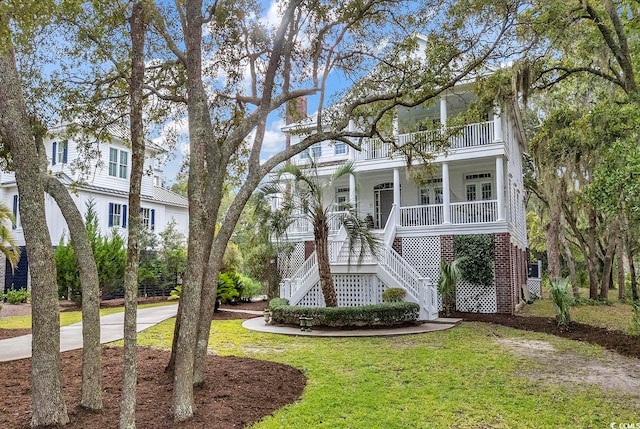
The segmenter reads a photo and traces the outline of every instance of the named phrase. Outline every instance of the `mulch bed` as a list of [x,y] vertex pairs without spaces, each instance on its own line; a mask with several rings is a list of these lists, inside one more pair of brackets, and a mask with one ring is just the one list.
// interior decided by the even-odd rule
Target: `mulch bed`
[[[175,425],[170,414],[172,395],[172,376],[163,371],[169,359],[169,351],[141,347],[138,352],[138,378],[136,418],[138,428],[178,428],[182,429],[201,428],[239,428],[256,422],[280,408],[299,399],[306,384],[305,376],[297,369],[281,364],[244,358],[210,356],[206,381],[204,386],[195,390],[197,412],[194,419]],[[81,379],[81,350],[62,353],[64,389],[71,422],[64,428],[117,428],[119,415],[122,355],[122,349],[104,347],[102,357],[103,374],[104,410],[98,413],[91,413],[79,407]],[[0,363],[0,428],[29,428],[31,408],[30,385],[30,359]]]
[[611,330],[575,322],[571,322],[567,328],[561,329],[557,324],[554,318],[500,314],[458,313],[454,313],[454,317],[462,318],[466,321],[477,321],[498,324],[522,330],[540,332],[598,345],[623,355],[635,358],[640,358],[640,338],[632,336],[620,331]]

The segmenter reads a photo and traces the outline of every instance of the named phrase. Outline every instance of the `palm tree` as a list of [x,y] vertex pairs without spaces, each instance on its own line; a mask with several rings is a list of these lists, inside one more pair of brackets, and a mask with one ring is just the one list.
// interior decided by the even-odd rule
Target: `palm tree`
[[276,180],[263,188],[264,195],[273,194],[282,194],[284,188],[286,196],[281,207],[275,215],[280,217],[284,214],[289,219],[288,225],[292,224],[294,215],[302,216],[308,220],[313,227],[314,238],[320,279],[320,284],[326,306],[331,307],[337,306],[337,298],[331,273],[328,247],[329,243],[329,225],[335,222],[340,222],[347,233],[349,245],[349,255],[355,253],[357,247],[360,262],[369,251],[374,255],[379,242],[368,228],[366,221],[358,217],[355,206],[351,203],[340,203],[340,212],[335,212],[335,202],[332,198],[327,205],[325,197],[328,191],[334,189],[335,183],[342,177],[350,174],[355,175],[353,163],[342,164],[329,178],[320,178],[316,167],[313,163],[309,166],[302,167],[290,164],[285,166],[278,172]]
[[16,243],[11,233],[11,230],[8,225],[15,223],[15,218],[11,210],[7,206],[0,202],[0,252],[5,255],[7,261],[11,264],[12,270],[14,270],[20,258],[20,248]]
[[449,263],[445,261],[442,262],[440,277],[438,281],[438,290],[443,302],[443,311],[446,318],[454,311],[456,298],[455,296],[457,283],[461,276],[461,271],[459,265],[462,259],[463,258],[459,258]]

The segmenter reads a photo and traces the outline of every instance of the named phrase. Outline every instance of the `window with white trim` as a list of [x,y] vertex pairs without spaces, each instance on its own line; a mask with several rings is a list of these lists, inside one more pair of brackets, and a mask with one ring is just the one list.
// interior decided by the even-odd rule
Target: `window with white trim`
[[56,165],[58,163],[67,163],[68,145],[66,141],[61,142],[54,141],[52,144],[52,165]]
[[335,141],[334,146],[334,155],[339,155],[346,154],[347,152],[347,147],[345,143],[341,141]]
[[141,221],[143,228],[153,231],[155,230],[155,209],[141,208]]
[[109,151],[109,175],[114,177],[117,176],[118,156],[118,150],[114,148],[110,148]]
[[19,208],[19,196],[18,194],[14,194],[12,200],[13,200],[12,207],[13,220],[12,223],[12,229],[16,229],[21,228],[21,222]]
[[420,205],[441,204],[443,203],[443,195],[442,178],[436,178],[428,181],[426,186],[419,189],[419,197]]
[[127,205],[115,203],[109,203],[108,227],[118,227],[127,228]]
[[128,178],[128,152],[123,150],[119,150],[115,148],[109,148],[109,175],[115,177],[123,178],[124,179]]
[[492,174],[487,172],[488,173],[477,173],[465,175],[466,201],[490,200],[493,198],[493,193]]

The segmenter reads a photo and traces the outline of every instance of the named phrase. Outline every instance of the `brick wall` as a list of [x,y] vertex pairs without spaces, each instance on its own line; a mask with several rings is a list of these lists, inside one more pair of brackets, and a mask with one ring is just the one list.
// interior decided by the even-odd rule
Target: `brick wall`
[[305,260],[309,258],[311,254],[315,251],[315,242],[313,241],[305,241],[304,252],[304,256]]
[[402,256],[402,239],[398,237],[395,237],[393,242],[392,247],[398,254]]
[[497,309],[497,313],[513,313],[515,306],[515,286],[517,282],[514,279],[512,272],[516,252],[514,252],[510,241],[510,233],[496,233],[494,237],[495,278]]
[[455,260],[454,245],[454,239],[453,235],[442,235],[441,238],[441,259],[446,262],[449,263]]

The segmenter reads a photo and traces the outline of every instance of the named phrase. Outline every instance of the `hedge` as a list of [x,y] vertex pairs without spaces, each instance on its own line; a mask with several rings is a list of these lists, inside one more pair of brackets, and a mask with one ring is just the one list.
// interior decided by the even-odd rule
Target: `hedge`
[[300,325],[299,317],[308,317],[313,319],[312,324],[318,327],[338,327],[391,326],[417,322],[419,317],[419,305],[411,302],[403,302],[387,303],[354,307],[315,307],[289,306],[287,300],[281,299],[273,299],[270,303],[271,316],[274,323],[292,325]]

